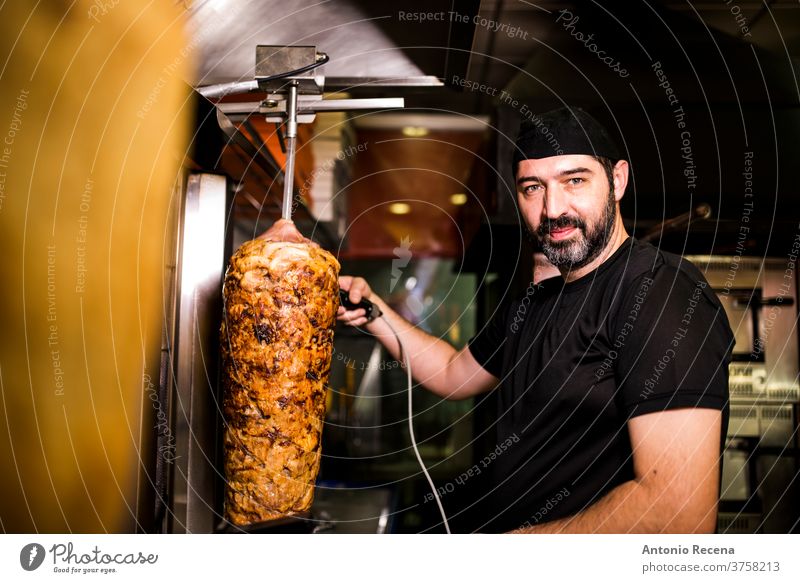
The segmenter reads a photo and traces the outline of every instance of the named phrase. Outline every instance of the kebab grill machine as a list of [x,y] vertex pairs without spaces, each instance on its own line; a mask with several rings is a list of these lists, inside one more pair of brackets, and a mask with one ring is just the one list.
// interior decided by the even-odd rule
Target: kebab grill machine
[[[169,414],[169,422],[157,427],[155,482],[156,531],[165,532],[316,532],[330,529],[329,516],[315,516],[311,509],[321,456],[321,436],[325,412],[326,385],[330,369],[336,313],[340,304],[352,309],[365,308],[372,317],[381,317],[377,307],[366,301],[354,306],[338,286],[339,262],[330,252],[302,236],[292,221],[298,124],[313,122],[318,112],[403,108],[403,98],[324,99],[325,79],[318,70],[329,58],[312,46],[257,46],[255,80],[199,88],[199,93],[208,100],[255,91],[268,96],[257,101],[221,101],[215,104],[216,121],[230,141],[241,140],[239,129],[252,116],[260,116],[281,128],[280,136],[285,155],[281,217],[267,232],[233,250],[227,220],[232,190],[224,175],[189,172],[176,216],[179,241],[167,275],[174,283],[165,302],[165,324],[158,402]],[[414,442],[410,415],[409,427],[417,459],[432,488],[432,482]],[[411,372],[407,366],[409,410],[411,405]]]

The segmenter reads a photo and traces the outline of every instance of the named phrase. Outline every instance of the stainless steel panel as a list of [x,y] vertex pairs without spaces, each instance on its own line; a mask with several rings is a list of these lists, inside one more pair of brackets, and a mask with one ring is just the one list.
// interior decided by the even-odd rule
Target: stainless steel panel
[[392,505],[390,488],[378,488],[348,487],[344,484],[338,484],[333,487],[328,484],[320,484],[317,488],[312,509],[314,518],[318,520],[317,532],[335,534],[385,534],[388,530],[391,516],[390,511]]
[[752,307],[742,301],[739,296],[720,294],[719,298],[728,317],[730,325],[734,332],[735,338],[734,355],[742,354],[746,356],[752,353],[755,348]]
[[754,437],[761,438],[762,445],[791,446],[791,441],[794,435],[794,422],[791,404],[773,405],[753,402],[734,402],[730,408],[730,417],[728,435],[732,437]]
[[[322,75],[343,77],[389,77],[393,78],[422,77],[434,71],[422,71],[397,43],[385,33],[380,23],[351,2],[326,3],[315,0],[295,0],[291,2],[272,0],[249,2],[230,0],[215,0],[204,2],[193,2],[189,12],[189,34],[192,39],[191,48],[197,52],[197,76],[191,83],[196,86],[253,79],[255,71],[254,49],[258,45],[312,45],[330,55],[331,61],[319,70]],[[433,45],[438,39],[429,34],[423,44]]]
[[189,175],[182,217],[178,272],[178,301],[173,358],[176,383],[171,403],[176,447],[176,458],[173,468],[171,510],[168,527],[169,532],[211,533],[218,519],[214,500],[216,435],[217,339],[221,311],[220,298],[224,263],[227,184],[225,177],[209,174]]
[[734,404],[730,406],[730,415],[728,432],[728,436],[733,437],[759,437],[760,433],[759,418],[758,409],[754,406],[748,404],[740,405]]
[[741,501],[745,501],[749,499],[751,495],[750,488],[748,484],[748,471],[749,453],[745,451],[729,449],[724,452],[723,463],[722,482],[720,496],[721,500]]
[[721,512],[718,516],[718,532],[721,534],[754,534],[759,533],[763,517],[759,514],[753,513],[725,513]]
[[730,363],[729,370],[729,382],[730,396],[731,400],[751,400],[759,398],[763,398],[766,394],[766,369],[764,363],[738,362]]
[[782,447],[787,446],[791,446],[791,440],[794,434],[794,423],[791,403],[786,405],[762,405],[760,408],[760,417],[759,421],[761,437],[761,443],[764,445],[772,445]]
[[[798,385],[797,380],[800,370],[798,366],[797,305],[797,294],[794,271],[785,258],[757,258],[734,256],[687,256],[705,275],[711,285],[721,297],[731,296],[728,290],[761,288],[763,298],[784,298],[782,304],[762,306],[760,310],[758,335],[764,343],[756,349],[763,351],[765,359],[766,391],[781,391],[793,394]],[[727,312],[737,338],[744,337],[747,332],[741,328],[749,325],[749,319],[740,317],[735,313]],[[730,304],[728,300],[722,299],[727,311]]]

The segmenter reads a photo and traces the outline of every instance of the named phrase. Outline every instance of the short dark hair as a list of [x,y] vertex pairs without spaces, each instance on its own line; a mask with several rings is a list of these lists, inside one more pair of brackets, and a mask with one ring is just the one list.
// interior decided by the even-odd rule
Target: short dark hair
[[618,161],[606,157],[600,156],[592,156],[603,168],[606,174],[611,190],[613,190],[614,186],[614,178],[613,174],[615,166]]

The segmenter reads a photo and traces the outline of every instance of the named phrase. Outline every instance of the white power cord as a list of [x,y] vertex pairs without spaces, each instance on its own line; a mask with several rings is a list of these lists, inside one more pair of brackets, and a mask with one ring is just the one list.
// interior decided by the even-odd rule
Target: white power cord
[[387,319],[382,318],[394,335],[397,340],[407,373],[407,379],[408,385],[407,389],[408,399],[408,424],[411,442],[415,454],[418,462],[427,480],[437,504],[447,534],[451,534],[448,521],[439,496],[430,474],[425,466],[418,449],[414,433],[413,424],[412,390],[413,384],[410,363],[406,352],[398,334]]

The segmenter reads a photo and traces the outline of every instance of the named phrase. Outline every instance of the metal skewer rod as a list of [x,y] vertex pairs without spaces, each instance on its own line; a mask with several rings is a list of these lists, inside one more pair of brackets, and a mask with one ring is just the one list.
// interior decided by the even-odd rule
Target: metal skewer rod
[[291,220],[292,202],[297,132],[297,94],[298,88],[296,82],[288,86],[286,134],[286,162],[284,172],[284,185],[282,207],[282,218],[286,220]]

